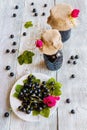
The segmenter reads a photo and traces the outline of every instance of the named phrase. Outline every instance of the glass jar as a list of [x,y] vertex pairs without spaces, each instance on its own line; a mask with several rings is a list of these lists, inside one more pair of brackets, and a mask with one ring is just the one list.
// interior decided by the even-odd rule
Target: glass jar
[[65,42],[70,38],[71,34],[71,29],[64,31],[59,31],[61,35],[62,41],[63,42]]
[[46,65],[49,70],[53,70],[54,71],[60,69],[62,65],[63,59],[63,54],[61,50],[59,50],[56,54],[50,55],[43,54],[44,60]]

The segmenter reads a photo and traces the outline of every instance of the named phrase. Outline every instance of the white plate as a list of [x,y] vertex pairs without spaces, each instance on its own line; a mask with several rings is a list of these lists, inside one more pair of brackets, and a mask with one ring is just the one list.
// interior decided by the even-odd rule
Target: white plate
[[[33,116],[31,112],[31,114],[27,114],[19,111],[17,110],[18,106],[22,105],[21,104],[21,101],[14,97],[13,94],[15,93],[15,89],[16,85],[20,84],[23,85],[23,80],[25,80],[28,76],[30,74],[28,74],[22,77],[18,80],[17,81],[14,85],[11,91],[10,96],[10,104],[13,111],[20,119],[27,121],[33,122],[42,120],[46,119],[44,120],[48,119],[44,117],[39,115],[40,116]],[[31,73],[37,78],[38,78],[43,81],[46,81],[50,78],[52,78],[44,74],[40,73]],[[51,108],[50,116],[53,112],[54,112],[58,104],[58,102],[55,107]]]

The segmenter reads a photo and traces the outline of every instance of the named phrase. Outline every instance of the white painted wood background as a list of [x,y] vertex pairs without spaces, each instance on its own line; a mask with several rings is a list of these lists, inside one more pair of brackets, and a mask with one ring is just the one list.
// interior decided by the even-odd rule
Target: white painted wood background
[[[37,0],[0,0],[0,130],[45,130],[43,129],[50,130],[87,130],[87,0],[41,0],[43,1]],[[35,72],[39,72],[47,74],[53,76],[59,81],[63,84],[61,101],[59,105],[59,109],[52,115],[48,121],[44,122],[37,123],[33,123],[25,122],[16,117],[13,113],[11,113],[9,118],[4,118],[3,115],[5,111],[8,111],[10,106],[9,101],[9,96],[12,86],[17,79],[27,73],[32,71]],[[70,39],[65,43],[64,44],[63,52],[64,56],[64,60],[62,68],[56,72],[51,71],[47,70],[43,60],[43,58],[42,54],[40,54],[38,50],[34,50],[35,54],[36,54],[33,61],[33,64],[20,66],[17,62],[17,56],[24,51],[24,50],[29,49],[29,45],[34,43],[35,38],[39,36],[41,30],[50,28],[46,23],[46,19],[48,15],[49,17],[49,12],[50,8],[54,6],[54,4],[60,3],[65,2],[70,4],[75,8],[79,8],[81,11],[80,15],[79,20],[80,23],[78,27],[72,30],[72,34]],[[71,55],[76,55],[77,53],[80,57],[78,61],[77,65],[67,65],[67,61]],[[24,29],[24,23],[29,20],[33,20],[34,27],[29,29],[28,30]],[[37,17],[33,17],[31,12],[33,8],[33,7],[29,5],[33,2],[36,4],[33,6],[37,9],[39,16]],[[17,53],[15,54],[5,54],[5,50],[8,48],[11,50],[13,48],[17,49]],[[11,70],[6,72],[5,68],[6,64],[11,66]],[[67,97],[71,99],[71,103],[66,105],[65,101]],[[15,74],[15,76],[11,78],[10,79],[9,74],[12,70]],[[70,76],[73,72],[76,76],[76,78],[71,80]],[[27,32],[27,36],[23,38],[22,34],[25,30]],[[14,12],[18,15],[15,19],[11,17]],[[70,114],[71,109],[75,109],[76,114]],[[16,46],[12,46],[12,44],[13,40],[14,41],[18,42]],[[9,39],[10,34],[14,34],[14,39]],[[20,6],[18,10],[14,10],[15,5],[16,5]],[[47,2],[48,6],[47,8],[43,8],[43,5]],[[46,12],[46,16],[41,16],[41,15],[43,11]],[[33,37],[33,40],[30,39]]]

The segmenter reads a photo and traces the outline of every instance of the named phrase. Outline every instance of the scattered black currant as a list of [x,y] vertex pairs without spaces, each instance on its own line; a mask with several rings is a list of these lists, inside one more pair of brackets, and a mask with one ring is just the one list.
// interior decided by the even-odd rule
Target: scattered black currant
[[47,7],[47,4],[44,4],[44,7]]
[[8,49],[6,49],[6,53],[9,53],[11,51]]
[[31,5],[34,5],[34,2],[32,2]]
[[12,16],[12,17],[16,17],[17,16],[14,12]]
[[9,117],[9,112],[5,112],[4,115],[4,117]]
[[35,7],[32,11],[32,12],[36,12],[36,8]]
[[6,66],[6,68],[4,69],[9,70],[12,68],[9,66],[10,65]]
[[13,49],[12,48],[11,53],[15,53],[16,51],[16,49]]
[[76,65],[78,63],[75,61],[73,61],[73,64]]
[[71,111],[71,114],[75,114],[75,110],[73,108]]
[[14,46],[17,44],[15,41],[11,44]]
[[12,71],[10,74],[10,77],[13,77],[14,75],[14,73]]
[[23,32],[23,36],[26,36],[27,35],[26,32]]
[[72,62],[69,60],[66,62],[69,64]]
[[11,33],[10,38],[13,39],[14,37],[13,33],[12,35]]
[[45,16],[46,15],[44,11],[42,14],[42,16]]
[[35,13],[34,16],[38,16],[38,13]]
[[16,4],[15,9],[18,9],[20,7],[17,5]]
[[72,73],[71,78],[75,78],[75,74],[73,74]]
[[77,55],[76,54],[75,59],[79,59],[79,56]]
[[67,98],[66,101],[66,103],[70,103],[71,102],[69,98]]
[[74,58],[73,54],[70,58],[71,59],[73,60]]

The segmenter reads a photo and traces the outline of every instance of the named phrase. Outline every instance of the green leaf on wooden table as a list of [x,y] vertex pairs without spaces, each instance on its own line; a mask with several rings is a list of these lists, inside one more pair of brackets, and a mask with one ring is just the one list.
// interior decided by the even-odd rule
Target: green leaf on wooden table
[[50,114],[50,108],[46,107],[48,108],[44,108],[41,112],[40,110],[40,115],[44,116],[44,117],[48,118]]
[[[58,82],[53,78],[51,78],[47,81],[46,85],[47,87],[50,91],[51,95],[53,95],[58,96],[62,94],[61,90],[60,90],[62,86],[62,84]],[[53,83],[55,84],[52,84]]]
[[27,21],[24,26],[26,28],[32,27],[33,25],[32,21]]
[[21,66],[24,62],[24,60],[21,54],[18,58],[18,61]]
[[18,98],[19,93],[16,92],[12,95],[17,98]]
[[16,85],[16,88],[15,89],[18,94],[19,94],[21,90],[23,87],[22,85]]
[[31,64],[32,62],[32,57],[36,54],[32,53],[34,52],[28,51],[27,50],[22,53],[24,54],[22,54],[18,57],[18,61],[20,65],[25,64],[23,63],[27,64]]
[[32,112],[33,116],[36,116],[40,114],[40,112],[35,110]]

